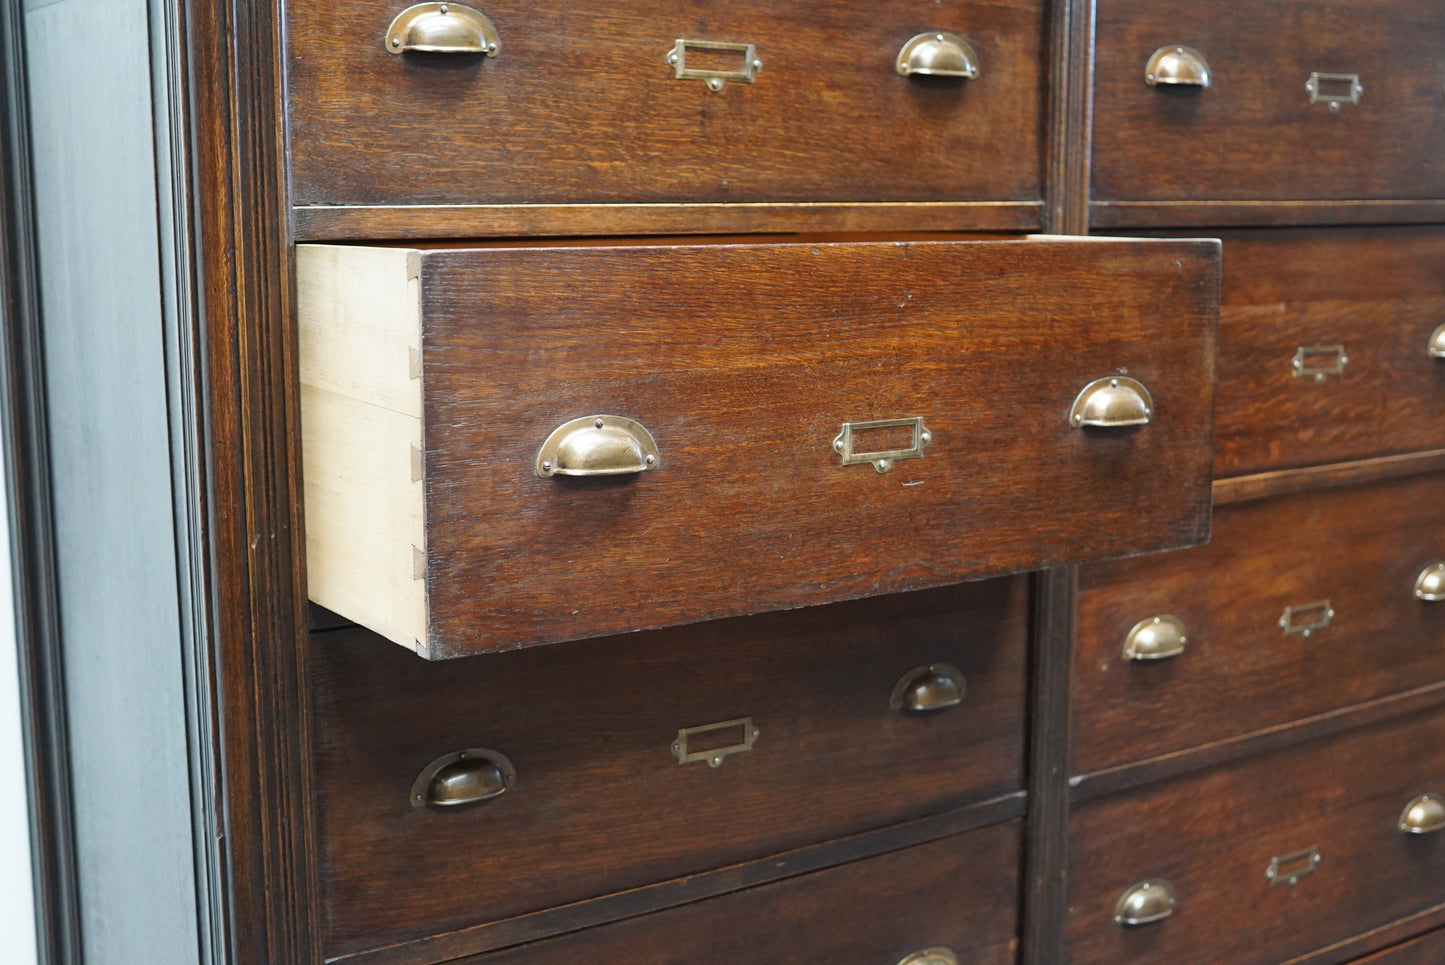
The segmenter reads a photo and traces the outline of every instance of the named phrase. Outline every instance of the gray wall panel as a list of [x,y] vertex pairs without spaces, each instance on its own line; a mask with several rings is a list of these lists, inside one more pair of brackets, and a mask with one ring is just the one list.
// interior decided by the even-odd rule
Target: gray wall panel
[[87,961],[107,965],[189,965],[197,960],[196,905],[168,419],[151,93],[150,25],[145,0],[70,0],[31,2],[26,21],[34,148],[60,588],[71,733],[82,925]]

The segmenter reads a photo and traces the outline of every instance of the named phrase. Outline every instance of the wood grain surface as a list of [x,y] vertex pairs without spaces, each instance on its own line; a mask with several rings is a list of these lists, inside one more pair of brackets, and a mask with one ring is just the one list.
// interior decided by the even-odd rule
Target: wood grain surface
[[[1083,773],[1248,733],[1445,680],[1445,652],[1438,644],[1445,630],[1445,605],[1419,602],[1412,591],[1421,569],[1445,557],[1445,523],[1437,509],[1445,492],[1445,477],[1429,476],[1370,486],[1298,494],[1220,508],[1209,546],[1151,558],[1085,567],[1082,571],[1079,649],[1074,668],[1073,773]],[[1137,622],[1161,614],[1176,614],[1189,630],[1185,652],[1173,659],[1144,663],[1127,660],[1122,653],[1125,636]],[[1284,634],[1278,623],[1286,607],[1298,607],[1327,599],[1336,613],[1329,626],[1306,636]]]
[[[1440,199],[1445,192],[1445,131],[1438,123],[1442,91],[1438,70],[1421,67],[1445,57],[1445,7],[1428,0],[1363,0],[1323,3],[1307,0],[1241,3],[1237,0],[1102,0],[1098,6],[1095,88],[1093,191],[1095,200],[1305,200]],[[1214,79],[1210,88],[1147,86],[1144,66],[1158,47],[1178,44],[1195,47],[1208,59]],[[1332,112],[1325,103],[1311,103],[1305,84],[1316,73],[1358,74],[1364,89],[1359,102]]]
[[[1196,543],[1208,533],[1216,252],[1214,243],[1035,241],[1023,242],[427,251],[422,254],[424,420],[430,655],[451,656],[911,589],[969,578]],[[605,413],[636,419],[651,429],[661,452],[657,468],[639,476],[597,480],[536,477],[533,460],[543,438],[569,419]],[[842,466],[832,444],[843,423],[920,416],[934,437],[922,459],[900,460],[884,475],[867,464]],[[1153,423],[1127,430],[1079,430],[1067,422],[1074,396],[1093,379],[1126,372],[1153,389]]]
[[1445,931],[1435,931],[1416,939],[1360,960],[1359,965],[1436,965],[1445,959]]
[[[382,40],[392,19],[407,4],[383,5],[357,0],[288,4],[292,186],[295,203],[348,205],[603,202],[1038,201],[1042,191],[1042,93],[1045,32],[1042,0],[972,0],[941,5],[931,0],[804,2],[667,3],[645,0],[609,5],[541,5],[520,0],[497,0],[480,5],[501,36],[497,57],[387,53]],[[763,65],[753,83],[731,82],[714,94],[699,80],[677,80],[666,58],[678,38],[753,44]],[[976,49],[981,71],[975,80],[899,76],[894,65],[901,46],[919,32],[942,30],[961,34]]]
[[1016,960],[1020,821],[1008,823],[805,876],[613,925],[467,961],[467,965],[567,965],[581,960],[596,965],[753,965],[758,962],[826,962],[830,965],[890,965],[928,947],[949,947],[971,965],[1012,965]]
[[[429,664],[360,629],[313,635],[318,731],[317,786],[328,955],[332,956],[419,938],[715,868],[1005,795],[1023,785],[1027,580],[1017,578],[610,639]],[[496,800],[461,808],[412,808],[411,783],[429,762],[448,752],[477,747],[499,750],[516,766],[516,784]],[[906,714],[888,706],[893,687],[908,671],[942,660],[962,671],[967,692],[961,705],[929,714]],[[706,760],[680,765],[671,748],[679,730],[747,716],[759,732],[753,748],[711,767]]]
[[[1124,965],[1165,961],[1185,965],[1272,965],[1299,957],[1445,903],[1445,835],[1404,835],[1395,826],[1408,802],[1425,791],[1439,791],[1445,781],[1445,713],[1438,709],[1321,741],[1077,806],[1071,827],[1068,963],[1072,965]],[[1173,883],[1179,900],[1171,918],[1146,926],[1124,928],[1114,922],[1115,901],[1135,882],[1160,877]],[[1316,870],[1293,885],[1270,883],[1265,873],[1272,860],[1313,848],[1322,856]]]

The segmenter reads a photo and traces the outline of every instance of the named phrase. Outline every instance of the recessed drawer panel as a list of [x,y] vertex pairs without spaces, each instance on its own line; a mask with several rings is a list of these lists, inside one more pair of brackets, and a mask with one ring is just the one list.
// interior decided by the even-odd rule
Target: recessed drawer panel
[[1248,760],[1234,766],[1076,805],[1070,821],[1068,960],[1073,965],[1123,965],[1168,962],[1178,965],[1275,965],[1445,903],[1445,717],[1439,710]]
[[498,954],[468,960],[469,965],[637,965],[755,965],[760,962],[825,962],[833,965],[1011,965],[1016,959],[1021,825],[1011,822],[833,869]]
[[440,663],[426,663],[360,629],[313,634],[320,866],[329,952],[335,954],[397,943],[705,871],[1014,793],[1022,787],[1028,604],[1027,579],[1012,578],[644,634]]
[[303,246],[298,250],[303,437],[309,585],[312,600],[434,658],[841,600],[1198,542],[1208,533],[1218,245],[1213,242],[1023,240],[953,243],[431,250]]
[[1438,228],[1225,233],[1216,423],[1216,472],[1222,476],[1445,447],[1445,232]]
[[1074,668],[1074,773],[1083,773],[1229,738],[1445,680],[1445,603],[1430,598],[1445,595],[1445,477],[1427,477],[1349,489],[1297,494],[1219,508],[1210,545],[1142,560],[1100,564],[1081,571],[1079,658]]
[[688,4],[635,0],[619,3],[546,4],[509,0],[440,5],[306,0],[288,4],[290,149],[293,199],[303,205],[753,202],[1038,200],[1040,196],[1044,31],[1041,0],[918,0]]
[[1357,0],[1347,3],[1310,0],[1102,0],[1098,5],[1093,168],[1094,200],[1288,200],[1421,199],[1445,197],[1445,128],[1438,122],[1445,105],[1445,6],[1431,0]]

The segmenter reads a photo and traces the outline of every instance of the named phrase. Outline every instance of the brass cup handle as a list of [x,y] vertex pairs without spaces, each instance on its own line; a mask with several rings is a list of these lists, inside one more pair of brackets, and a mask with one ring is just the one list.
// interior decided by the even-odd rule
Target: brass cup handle
[[1399,832],[1416,835],[1433,833],[1445,829],[1445,796],[1434,793],[1427,793],[1419,796],[1408,803],[1401,815],[1397,825]]
[[1097,379],[1085,386],[1076,398],[1069,412],[1069,423],[1076,428],[1089,427],[1116,428],[1150,424],[1154,412],[1152,396],[1140,381],[1124,376]]
[[601,415],[574,419],[556,428],[543,443],[536,457],[535,468],[537,476],[608,476],[640,473],[654,468],[658,465],[659,452],[652,434],[639,422],[621,416]]
[[416,808],[427,806],[451,807],[475,803],[495,798],[503,794],[515,780],[516,772],[511,762],[502,753],[484,748],[472,748],[447,754],[430,762],[416,778],[411,789],[410,802]]
[[1183,653],[1187,642],[1187,630],[1182,620],[1171,614],[1162,614],[1139,621],[1127,634],[1124,645],[1124,656],[1133,661],[1145,662],[1171,659]]
[[1146,65],[1145,79],[1148,86],[1190,86],[1202,88],[1210,87],[1212,80],[1212,71],[1204,55],[1195,48],[1181,45],[1166,45],[1153,52]]
[[1175,889],[1169,881],[1157,878],[1144,880],[1133,885],[1123,893],[1116,904],[1114,921],[1121,926],[1132,927],[1158,922],[1172,915],[1177,902]]
[[500,46],[499,34],[489,19],[477,10],[457,3],[426,2],[414,5],[404,10],[393,19],[385,35],[385,48],[394,55],[410,52],[456,54],[479,54],[489,57],[496,56]]
[[959,960],[956,953],[951,948],[940,946],[934,946],[909,954],[899,961],[896,965],[959,965]]
[[1434,329],[1428,343],[1427,352],[1430,358],[1435,359],[1445,358],[1445,323]]
[[1445,562],[1435,562],[1422,570],[1417,577],[1414,588],[1414,594],[1417,599],[1426,602],[1438,602],[1445,601]]
[[914,669],[903,675],[895,686],[890,698],[891,709],[919,713],[936,712],[958,705],[966,694],[966,682],[963,674],[955,667],[946,663],[934,663]]
[[907,41],[900,50],[896,60],[896,72],[905,77],[916,75],[971,79],[977,78],[980,71],[977,54],[968,42],[955,34],[939,31],[931,31],[916,35]]

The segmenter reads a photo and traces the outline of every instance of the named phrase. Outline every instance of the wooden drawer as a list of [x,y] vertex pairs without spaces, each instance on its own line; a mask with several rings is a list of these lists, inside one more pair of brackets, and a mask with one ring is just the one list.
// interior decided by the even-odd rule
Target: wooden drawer
[[[1016,961],[1021,823],[1012,822],[774,884],[469,961],[478,965],[559,965],[584,961],[592,965],[753,965],[760,962],[828,963],[832,965],[895,965],[926,949],[946,949],[967,965],[1011,965]],[[937,957],[909,962],[931,965],[947,960]]]
[[[541,5],[523,0],[481,0],[473,6],[492,22],[500,45],[496,57],[388,52],[384,36],[406,3],[307,0],[286,5],[290,37],[288,68],[292,195],[300,205],[495,204],[638,202],[1037,201],[1041,196],[1043,2],[1037,0],[892,0],[883,4],[846,0],[824,4],[743,0],[703,7],[647,0],[608,4]],[[956,34],[973,50],[979,72],[973,80],[898,74],[897,62],[904,44],[922,31]],[[762,65],[750,83],[733,79],[714,92],[703,79],[678,79],[671,57],[681,39],[683,69],[745,69],[747,50],[705,50],[706,42],[747,46]]]
[[[309,585],[311,599],[430,657],[453,656],[879,594],[1088,559],[1197,543],[1208,534],[1218,243],[1041,240],[891,244],[417,250],[312,246],[298,248],[303,438]],[[1070,412],[1089,385],[1105,393],[1136,393],[1108,418],[1148,418],[1147,426],[1077,428]],[[607,470],[609,453],[630,459],[633,476],[546,477],[565,464]],[[566,426],[568,456],[543,453],[544,441]]]
[[[1445,360],[1430,356],[1430,346],[1445,317],[1445,233],[1440,228],[1225,233],[1215,440],[1215,473],[1225,476],[1445,447]],[[1445,351],[1444,330],[1438,348]]]
[[[1445,711],[1437,710],[1342,736],[1337,736],[1132,792],[1079,804],[1072,813],[1069,867],[1068,961],[1077,965],[1171,962],[1182,965],[1273,965],[1445,903],[1445,833],[1409,834],[1399,830],[1407,808],[1420,794],[1445,791]],[[1130,927],[1115,922],[1119,899],[1138,883],[1171,884],[1177,901],[1169,918]],[[1159,896],[1133,909],[1135,915],[1167,907]]]
[[[1219,508],[1209,546],[1149,558],[1087,567],[1081,573],[1079,657],[1074,666],[1073,695],[1075,713],[1073,773],[1085,773],[1236,736],[1445,680],[1445,605],[1416,599],[1416,579],[1425,568],[1445,558],[1445,477],[1425,477],[1350,489],[1304,493]],[[1125,657],[1126,639],[1136,625],[1158,616],[1176,616],[1186,630],[1185,649],[1173,658],[1142,661]],[[1328,603],[1329,625],[1304,634],[1309,622],[1323,621]],[[1292,633],[1281,628],[1288,607]]]
[[[1284,200],[1421,199],[1445,197],[1445,130],[1439,122],[1442,105],[1441,63],[1445,61],[1445,6],[1431,0],[1355,0],[1347,3],[1310,0],[1102,0],[1098,5],[1094,125],[1093,186],[1095,200]],[[1146,69],[1155,51],[1180,46],[1199,52],[1210,69],[1210,87],[1146,83]],[[1357,75],[1363,89],[1356,103],[1342,103],[1333,111],[1328,101],[1311,99],[1353,89],[1349,78]],[[1174,76],[1198,76],[1187,68]]]
[[[1022,786],[1028,581],[1014,578],[610,639],[428,664],[359,629],[312,635],[318,756],[315,774],[328,951],[336,954],[407,941],[732,864],[1017,792]],[[410,789],[431,761],[470,748],[503,755],[516,776],[497,798],[459,807],[413,806]],[[896,684],[937,663],[963,692],[962,703],[927,713],[892,707]],[[751,742],[751,749],[728,754],[717,747]]]
[[1436,965],[1445,960],[1445,931],[1436,931],[1424,936],[1359,960],[1357,965]]

